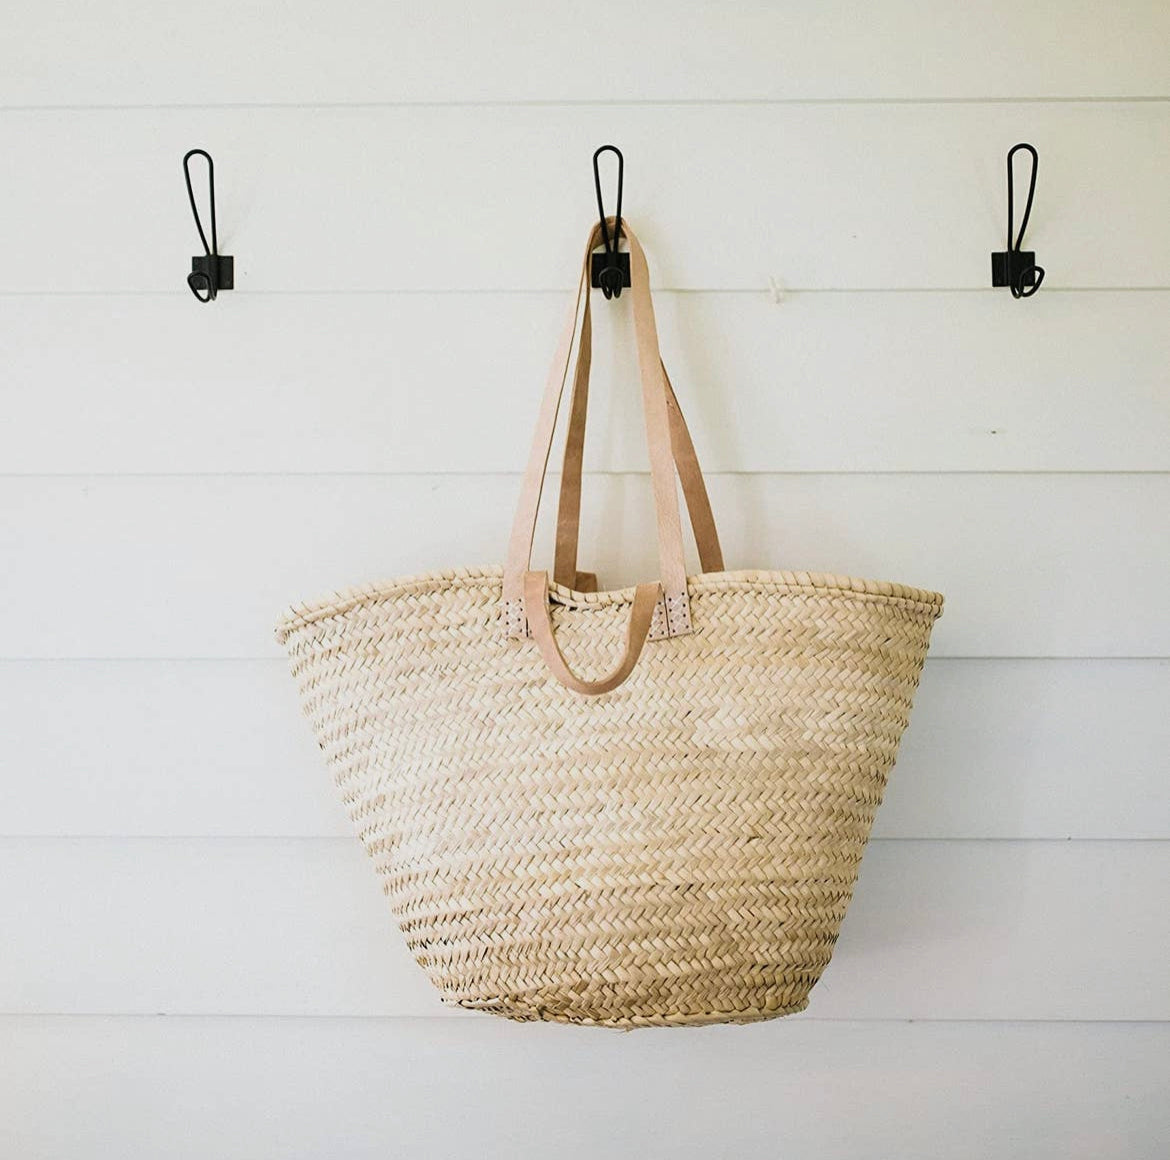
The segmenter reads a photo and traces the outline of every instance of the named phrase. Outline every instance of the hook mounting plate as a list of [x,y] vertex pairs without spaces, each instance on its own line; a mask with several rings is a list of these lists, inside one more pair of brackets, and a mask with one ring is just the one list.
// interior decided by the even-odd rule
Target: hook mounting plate
[[229,255],[198,255],[191,258],[191,273],[201,275],[215,286],[216,291],[234,289],[234,257]]
[[1029,251],[1010,250],[992,253],[992,287],[1005,287],[1014,286],[1029,287],[1036,284],[1036,275],[1035,252]]

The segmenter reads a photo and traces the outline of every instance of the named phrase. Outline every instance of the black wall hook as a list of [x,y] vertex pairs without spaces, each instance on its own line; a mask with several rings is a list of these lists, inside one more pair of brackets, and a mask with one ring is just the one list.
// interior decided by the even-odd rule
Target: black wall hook
[[[1035,264],[1035,253],[1020,249],[1031,211],[1036,186],[1038,163],[1037,150],[1029,143],[1019,143],[1009,151],[1007,157],[1008,206],[1007,251],[992,253],[992,286],[997,287],[1008,286],[1014,299],[1033,296],[1041,286],[1046,271]],[[1013,243],[1014,219],[1014,155],[1022,149],[1030,154],[1032,163],[1028,194],[1018,234]]]
[[[214,173],[214,164],[210,155],[204,149],[192,149],[184,155],[183,166],[188,197],[200,239],[204,248],[204,255],[191,258],[191,272],[187,277],[187,284],[196,298],[201,302],[206,303],[214,300],[220,290],[234,289],[234,261],[232,256],[220,255],[218,251]],[[201,156],[207,160],[209,189],[211,240],[210,246],[197,208],[193,190],[190,168],[190,159],[195,156]]]
[[[593,254],[591,258],[591,286],[602,289],[606,299],[620,297],[622,288],[631,286],[629,253],[619,253],[618,244],[621,237],[622,203],[624,176],[624,157],[619,149],[611,145],[606,145],[597,149],[593,156],[593,167],[597,202],[604,248],[604,252]],[[616,154],[618,161],[617,198],[614,233],[611,239],[602,197],[599,164],[600,154],[608,151]]]

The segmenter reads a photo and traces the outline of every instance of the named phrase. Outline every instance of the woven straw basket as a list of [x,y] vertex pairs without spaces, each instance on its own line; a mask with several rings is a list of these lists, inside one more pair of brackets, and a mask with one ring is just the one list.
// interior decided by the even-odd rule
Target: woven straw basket
[[[286,612],[278,628],[310,719],[344,800],[413,953],[448,1003],[510,1016],[622,1027],[752,1021],[800,1011],[830,957],[919,678],[941,596],[901,585],[795,572],[727,571],[689,434],[659,356],[645,255],[623,222],[630,254],[633,307],[658,527],[659,581],[629,589],[597,592],[596,578],[575,566],[591,338],[587,269],[594,233],[542,406],[505,566],[441,572],[352,590]],[[542,482],[578,334],[552,578],[528,568]],[[689,511],[703,572],[686,577],[676,474]]]

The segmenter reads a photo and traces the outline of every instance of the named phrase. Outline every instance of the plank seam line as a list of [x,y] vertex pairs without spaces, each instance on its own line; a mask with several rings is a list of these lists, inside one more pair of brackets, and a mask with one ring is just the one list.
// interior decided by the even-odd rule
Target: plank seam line
[[[218,1012],[203,1013],[135,1012],[0,1011],[0,1020],[111,1020],[210,1021],[306,1021],[367,1023],[398,1021],[438,1021],[455,1026],[499,1027],[502,1033],[510,1029],[515,1035],[523,1033],[514,1025],[499,1019],[478,1018],[474,1011],[452,1011],[432,1014],[344,1014],[240,1013]],[[1170,1019],[999,1018],[959,1017],[819,1017],[801,1013],[786,1020],[789,1026],[805,1023],[843,1025],[954,1025],[1026,1026],[1133,1027],[1145,1026],[1170,1029]]]
[[[394,471],[367,470],[353,471],[324,470],[318,471],[128,471],[114,472],[90,471],[26,472],[0,471],[0,481],[11,479],[31,480],[88,479],[164,480],[185,479],[203,480],[268,479],[367,479],[380,481],[398,479],[466,479],[472,481],[485,478],[519,479],[523,473],[515,470],[493,470],[471,471],[457,469],[445,471],[398,470]],[[790,470],[786,471],[728,470],[704,471],[704,478],[745,478],[774,479],[816,477],[831,477],[847,479],[870,477],[936,477],[940,476],[1029,477],[1170,477],[1169,468],[1112,469],[970,469]],[[649,478],[648,469],[585,470],[585,477],[592,480],[606,478]],[[559,472],[550,471],[549,478],[559,478]]]
[[[352,844],[358,841],[357,835],[315,834],[300,835],[258,834],[49,834],[0,834],[0,843],[91,842],[232,842],[341,843]],[[1170,837],[996,837],[902,837],[872,836],[868,844],[919,844],[1016,845],[1170,845]]]
[[[270,654],[214,655],[103,656],[95,655],[34,656],[30,655],[0,656],[0,665],[94,663],[98,664],[129,663],[156,664],[254,663],[287,664],[286,656],[275,648]],[[998,663],[1003,662],[1068,662],[1091,663],[1123,662],[1130,663],[1162,663],[1170,660],[1170,655],[1157,654],[1143,655],[1029,655],[988,654],[979,655],[942,654],[928,656],[927,664],[949,661]]]
[[595,108],[701,108],[801,106],[932,106],[1027,105],[1137,105],[1170,103],[1168,94],[1140,95],[1025,96],[1019,95],[992,96],[844,97],[745,97],[711,98],[658,97],[638,99],[588,99],[582,98],[506,99],[327,101],[234,101],[194,103],[176,102],[64,104],[2,104],[0,114],[143,112],[206,112],[222,110],[291,111],[462,109]]
[[[0,665],[188,665],[258,665],[288,665],[288,659],[283,652],[274,651],[266,655],[250,657],[196,657],[192,655],[159,655],[155,657],[46,657],[0,657]],[[1098,664],[1116,661],[1120,664],[1163,664],[1170,659],[1170,655],[1149,654],[1130,657],[1115,657],[1111,655],[1086,655],[1063,657],[1049,655],[968,655],[946,653],[927,657],[927,664],[934,665],[941,661],[957,660],[966,663],[997,665],[1003,662],[1046,663]]]
[[[237,287],[237,298],[321,297],[464,296],[566,296],[565,287],[493,287],[463,288],[459,287],[350,289],[344,288],[252,289]],[[855,287],[796,287],[784,286],[784,296],[815,295],[1003,294],[1001,290],[981,286]],[[0,298],[102,298],[162,298],[187,301],[174,289],[112,290],[84,289],[76,290],[50,289],[0,290]],[[1170,285],[1103,286],[1046,286],[1046,294],[1164,293],[1170,290]],[[727,288],[654,286],[655,293],[666,295],[751,295],[763,298],[773,293],[768,287],[733,287]]]

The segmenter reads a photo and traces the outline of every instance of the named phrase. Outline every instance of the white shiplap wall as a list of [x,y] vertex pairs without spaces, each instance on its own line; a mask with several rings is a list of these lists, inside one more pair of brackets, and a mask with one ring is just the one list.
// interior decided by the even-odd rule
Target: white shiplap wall
[[[1163,1157],[1170,1132],[1170,601],[1170,218],[1170,7],[1156,0],[841,4],[598,1],[585,8],[528,1],[252,5],[212,0],[191,11],[140,1],[16,0],[0,24],[0,466],[0,917],[0,1156],[19,1158],[580,1158]],[[523,1026],[442,1011],[395,934],[374,878],[346,828],[269,630],[280,606],[348,582],[499,558],[544,365],[593,207],[589,155],[610,139],[627,151],[627,212],[651,251],[666,353],[697,435],[733,565],[808,567],[904,580],[948,594],[915,713],[836,956],[806,1015],[759,1027],[629,1035]],[[646,511],[625,308],[600,310],[590,518],[626,509],[624,544],[598,544],[589,561],[617,580],[646,567]],[[1040,148],[1040,180],[1030,237],[1049,279],[1029,303],[986,288],[989,252],[1002,245],[1005,149],[1020,139]],[[202,309],[182,285],[194,240],[177,161],[198,144],[218,161],[221,249],[235,255],[238,289]]]

